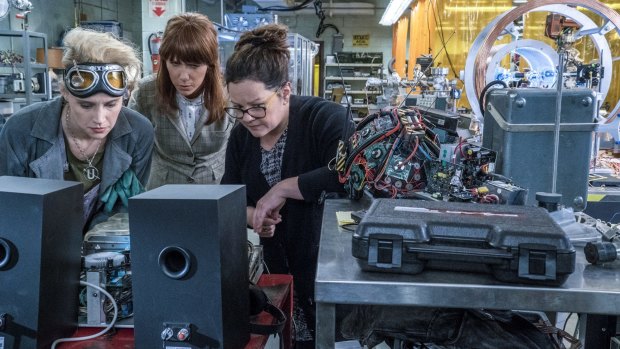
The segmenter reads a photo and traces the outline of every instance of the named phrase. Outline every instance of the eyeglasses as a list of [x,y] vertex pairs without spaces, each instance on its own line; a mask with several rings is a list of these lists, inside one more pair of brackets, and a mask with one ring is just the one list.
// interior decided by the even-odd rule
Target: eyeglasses
[[233,118],[238,119],[242,119],[246,113],[252,117],[252,118],[257,119],[264,118],[266,115],[266,110],[274,96],[281,90],[279,88],[263,102],[264,106],[255,106],[245,109],[234,107],[228,107],[224,109],[226,113]]
[[127,80],[125,72],[122,66],[116,64],[96,63],[86,63],[78,64],[74,62],[73,66],[65,72],[65,85],[70,93],[75,96],[85,98],[99,92],[103,92],[111,96],[116,97],[123,96],[127,90]]

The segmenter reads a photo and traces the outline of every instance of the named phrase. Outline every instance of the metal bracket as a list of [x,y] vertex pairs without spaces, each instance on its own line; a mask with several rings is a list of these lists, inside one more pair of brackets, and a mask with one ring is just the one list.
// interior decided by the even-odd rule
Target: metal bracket
[[[87,323],[90,325],[97,325],[106,323],[106,315],[104,309],[104,295],[100,291],[88,286],[87,287],[86,291],[87,293]],[[101,271],[86,271],[86,282],[105,288],[105,272]]]
[[588,35],[597,34],[604,35],[613,29],[614,27],[613,23],[612,23],[608,20],[607,20],[604,25],[598,28],[594,28],[583,30],[581,30],[575,33],[575,39],[578,39],[584,36]]

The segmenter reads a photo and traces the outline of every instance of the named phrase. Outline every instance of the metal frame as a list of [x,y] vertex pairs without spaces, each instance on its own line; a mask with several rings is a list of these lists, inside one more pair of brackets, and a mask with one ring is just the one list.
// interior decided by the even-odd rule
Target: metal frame
[[[591,19],[577,9],[564,5],[546,5],[531,10],[530,12],[552,12],[561,14],[574,20],[582,26],[581,34],[589,34],[596,48],[601,54],[601,66],[605,69],[606,75],[601,79],[600,88],[601,100],[605,99],[611,84],[612,59],[611,52],[609,45],[604,35],[601,35],[601,30],[596,30],[592,32],[587,31],[599,28]],[[512,11],[507,11],[492,20],[480,33],[476,38],[473,43],[466,59],[464,74],[465,90],[473,112],[481,120],[483,116],[478,104],[478,92],[476,88],[476,58],[485,40],[501,20]],[[502,49],[490,57],[494,63],[499,60],[506,54]],[[547,51],[543,49],[544,43],[540,42],[540,47],[532,47],[535,49],[540,49],[542,55]],[[558,54],[548,57],[557,65],[558,61]],[[488,83],[492,81],[487,73],[484,80]],[[613,109],[618,111],[618,105]],[[494,67],[490,63],[487,67]]]

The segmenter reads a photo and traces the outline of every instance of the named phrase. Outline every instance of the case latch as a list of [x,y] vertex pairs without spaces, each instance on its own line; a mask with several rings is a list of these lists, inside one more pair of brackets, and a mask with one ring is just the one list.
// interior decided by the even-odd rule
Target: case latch
[[396,268],[400,268],[402,264],[403,242],[403,236],[392,234],[369,234],[368,259],[368,265],[387,269]]
[[518,277],[535,280],[556,280],[557,262],[557,252],[556,247],[549,245],[519,244],[519,256]]

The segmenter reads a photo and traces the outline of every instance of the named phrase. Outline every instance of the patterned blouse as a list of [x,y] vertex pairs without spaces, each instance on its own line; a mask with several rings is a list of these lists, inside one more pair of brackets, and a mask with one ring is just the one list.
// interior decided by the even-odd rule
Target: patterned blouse
[[285,145],[287,137],[288,129],[285,130],[272,149],[270,150],[261,149],[262,160],[260,166],[261,172],[271,187],[280,182],[281,178],[282,158],[284,153]]

